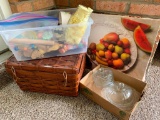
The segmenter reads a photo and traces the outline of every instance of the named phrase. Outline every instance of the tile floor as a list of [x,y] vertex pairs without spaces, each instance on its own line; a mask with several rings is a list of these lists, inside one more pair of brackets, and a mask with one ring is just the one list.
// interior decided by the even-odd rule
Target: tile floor
[[0,54],[0,64],[4,63],[9,57],[13,55],[14,54],[10,51],[6,51],[5,53]]

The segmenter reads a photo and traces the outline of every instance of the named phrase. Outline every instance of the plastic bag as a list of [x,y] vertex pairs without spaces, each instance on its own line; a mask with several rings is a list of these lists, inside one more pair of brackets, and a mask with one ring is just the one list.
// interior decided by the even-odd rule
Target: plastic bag
[[47,26],[51,26],[58,25],[58,18],[57,18],[50,16],[49,16],[38,14],[26,12],[22,13],[16,13],[12,15],[8,18],[4,20],[0,21],[0,30],[9,30],[16,29],[29,28],[42,27]]
[[29,28],[40,27],[49,26],[53,26],[58,25],[58,19],[49,17],[47,18],[38,18],[30,19],[15,21],[10,22],[2,21],[0,23],[0,30],[7,30],[16,29]]
[[2,21],[3,23],[3,21],[6,22],[10,22],[22,20],[25,20],[37,18],[52,18],[56,20],[58,19],[50,16],[41,15],[32,13],[17,13],[19,14],[14,14],[8,18]]

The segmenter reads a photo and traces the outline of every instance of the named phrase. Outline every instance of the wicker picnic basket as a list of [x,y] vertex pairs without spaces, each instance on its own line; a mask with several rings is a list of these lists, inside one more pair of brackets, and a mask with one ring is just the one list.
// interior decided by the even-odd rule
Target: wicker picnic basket
[[23,61],[19,62],[15,59],[14,55],[6,61],[5,66],[6,70],[9,74],[13,76],[13,78],[16,82],[20,88],[21,90],[26,91],[38,92],[54,94],[62,95],[67,96],[78,96],[79,82],[82,76],[83,72],[85,68],[86,59],[86,55],[84,54],[78,54],[74,55],[60,57],[56,57],[44,59],[28,61]]

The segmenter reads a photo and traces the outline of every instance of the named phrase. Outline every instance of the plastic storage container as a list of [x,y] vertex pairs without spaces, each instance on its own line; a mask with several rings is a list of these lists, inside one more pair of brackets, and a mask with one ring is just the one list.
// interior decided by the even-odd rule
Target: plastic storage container
[[[13,53],[18,61],[23,61],[28,60],[45,58],[57,56],[62,56],[74,54],[85,53],[87,50],[88,42],[88,38],[90,34],[91,24],[93,24],[93,21],[90,17],[87,23],[72,24],[62,25],[45,25],[40,27],[37,25],[39,27],[37,27],[33,25],[25,27],[25,29],[22,25],[21,28],[17,27],[10,29],[2,29],[1,28],[0,33],[2,37]],[[72,44],[66,41],[66,36],[68,37],[68,35],[66,35],[66,30],[72,29],[72,35],[75,36],[79,34],[80,34],[81,30],[80,29],[84,27],[86,27],[86,29],[82,37],[81,36],[81,41],[77,44]],[[68,12],[72,14],[77,10],[74,8],[72,9],[66,9],[54,10],[42,11],[34,12],[34,13],[42,15],[51,16],[55,18],[58,18],[61,11]],[[73,36],[69,36],[70,37],[72,37]]]

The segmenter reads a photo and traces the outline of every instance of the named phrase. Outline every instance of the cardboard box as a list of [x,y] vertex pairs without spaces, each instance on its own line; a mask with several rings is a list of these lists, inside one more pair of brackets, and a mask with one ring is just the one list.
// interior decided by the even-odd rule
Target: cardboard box
[[[140,102],[137,102],[131,111],[125,111],[115,106],[109,102],[104,98],[102,97],[101,92],[102,89],[95,86],[94,83],[93,78],[92,80],[92,75],[94,71],[101,67],[99,64],[98,66],[91,71],[84,77],[81,79],[80,84],[80,90],[82,93],[83,94],[90,99],[101,106],[109,112],[113,114],[119,118],[121,119],[128,120],[131,114],[132,114],[139,103]],[[108,68],[112,70],[114,78],[115,81],[119,81],[124,83],[132,87],[136,90],[141,94],[140,100],[139,101],[140,101],[143,94],[144,90],[146,86],[146,83],[142,81],[132,77],[122,72],[108,67]]]

